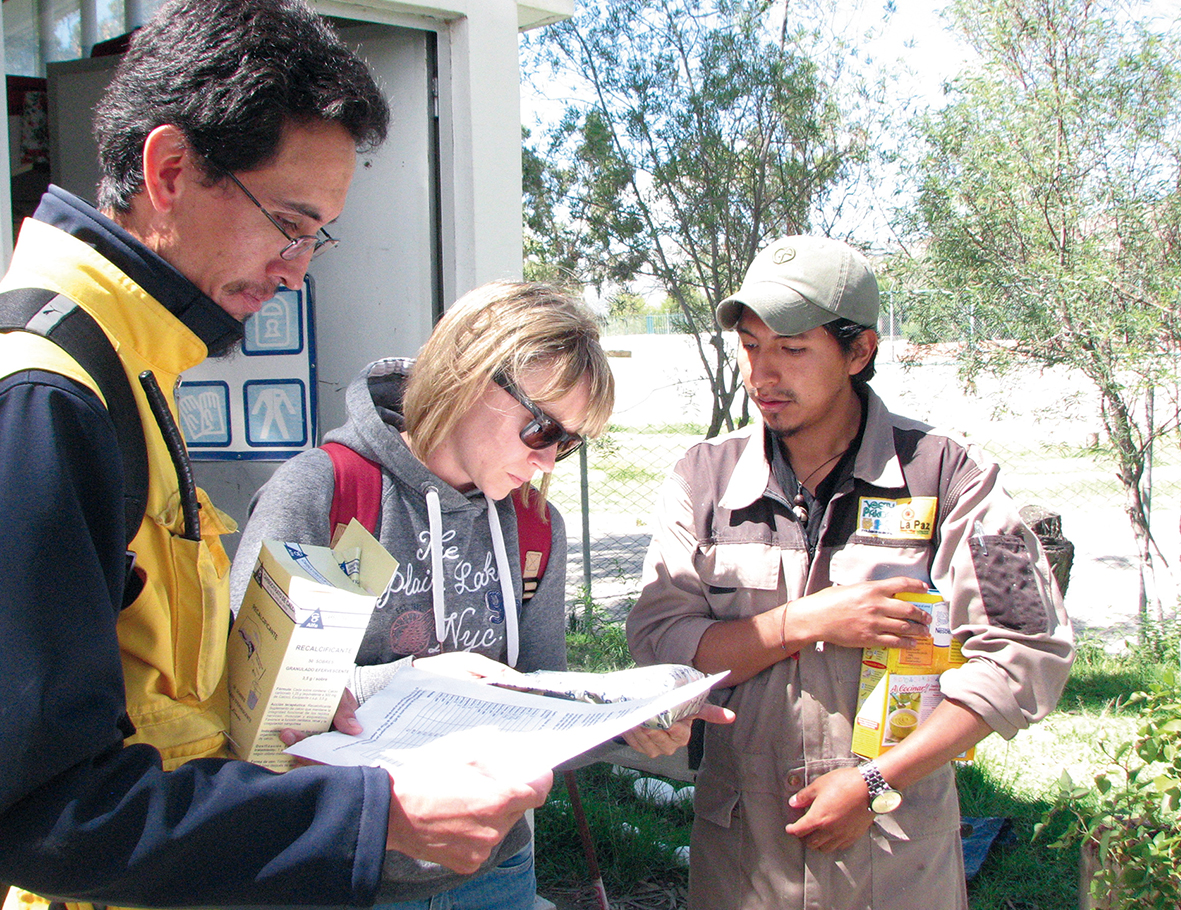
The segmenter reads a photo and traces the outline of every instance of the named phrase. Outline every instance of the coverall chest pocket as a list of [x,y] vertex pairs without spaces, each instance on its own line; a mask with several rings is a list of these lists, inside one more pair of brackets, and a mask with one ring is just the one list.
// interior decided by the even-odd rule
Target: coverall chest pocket
[[778,548],[763,542],[727,542],[700,545],[695,556],[695,568],[706,590],[706,596],[712,615],[720,619],[732,619],[759,614],[775,607],[782,599],[780,592],[780,552]]
[[828,569],[828,579],[831,584],[845,585],[894,577],[908,577],[930,582],[931,547],[927,544],[875,542],[868,546],[854,539],[849,545],[832,553]]

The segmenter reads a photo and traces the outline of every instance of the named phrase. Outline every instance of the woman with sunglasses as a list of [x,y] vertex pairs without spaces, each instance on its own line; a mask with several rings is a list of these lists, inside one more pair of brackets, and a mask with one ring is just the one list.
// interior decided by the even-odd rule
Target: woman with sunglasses
[[[444,315],[415,361],[393,358],[370,364],[347,390],[348,423],[324,437],[344,444],[381,466],[382,492],[377,537],[400,563],[390,594],[376,609],[361,646],[350,694],[361,702],[413,659],[418,667],[485,676],[504,670],[565,669],[565,527],[559,512],[550,506],[551,553],[536,592],[523,602],[516,513],[509,494],[541,475],[540,489],[530,496],[530,506],[544,508],[544,492],[555,463],[604,429],[613,407],[613,380],[592,314],[551,286],[525,283],[492,283],[466,294]],[[325,450],[314,448],[286,462],[255,497],[230,578],[234,605],[240,604],[263,539],[329,545],[335,470]],[[523,822],[510,832],[483,874],[472,879],[405,858],[395,875],[422,879],[424,896],[448,891],[448,906],[461,910],[531,910],[536,889],[528,828]],[[346,733],[359,733],[347,692],[335,725]],[[428,908],[428,902],[389,906]]]

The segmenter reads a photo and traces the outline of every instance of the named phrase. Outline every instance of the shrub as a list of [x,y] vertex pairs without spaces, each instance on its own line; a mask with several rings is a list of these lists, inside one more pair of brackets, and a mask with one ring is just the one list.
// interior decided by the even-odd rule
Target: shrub
[[1070,819],[1066,831],[1051,846],[1064,848],[1077,844],[1095,856],[1097,869],[1089,888],[1096,905],[1115,910],[1147,910],[1181,906],[1181,880],[1175,872],[1181,865],[1181,684],[1176,668],[1168,668],[1148,691],[1134,693],[1128,705],[1138,706],[1141,722],[1137,736],[1107,752],[1113,767],[1096,775],[1093,786],[1076,785],[1065,772],[1061,778],[1056,806],[1043,818],[1039,831],[1057,815],[1064,814]]

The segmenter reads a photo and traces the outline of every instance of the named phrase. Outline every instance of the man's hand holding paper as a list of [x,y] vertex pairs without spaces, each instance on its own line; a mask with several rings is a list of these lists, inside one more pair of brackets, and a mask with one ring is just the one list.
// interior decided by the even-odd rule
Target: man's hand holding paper
[[476,763],[428,761],[408,763],[391,771],[391,799],[387,848],[467,874],[475,872],[527,810],[539,807],[544,803],[553,781],[552,772],[547,771],[532,780],[519,780],[493,775]]
[[692,721],[698,719],[711,723],[727,724],[733,722],[735,715],[729,709],[706,703],[696,715],[677,721],[666,729],[656,729],[641,725],[623,733],[623,738],[630,747],[650,758],[671,755],[688,744],[690,738]]

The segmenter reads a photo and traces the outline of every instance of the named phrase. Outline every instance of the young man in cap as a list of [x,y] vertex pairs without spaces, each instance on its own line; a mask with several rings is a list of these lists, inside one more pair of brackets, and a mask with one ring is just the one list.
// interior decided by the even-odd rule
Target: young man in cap
[[[738,715],[732,727],[709,726],[697,786],[688,905],[695,910],[823,907],[827,910],[967,908],[952,760],[994,730],[1007,739],[1054,708],[1073,660],[1072,632],[1040,545],[1000,486],[996,466],[979,452],[924,424],[891,414],[870,388],[877,345],[878,288],[867,261],[847,245],[827,238],[800,236],[778,239],[755,258],[739,291],[718,307],[718,322],[738,332],[740,373],[761,419],[734,434],[695,445],[682,459],[664,488],[639,600],[627,620],[630,646],[639,663],[682,662],[707,672],[730,671],[719,699]],[[937,589],[949,603],[951,629],[967,661],[942,677],[943,702],[905,739],[869,763],[850,751],[863,647],[900,647],[929,634],[926,613],[895,595]]]

